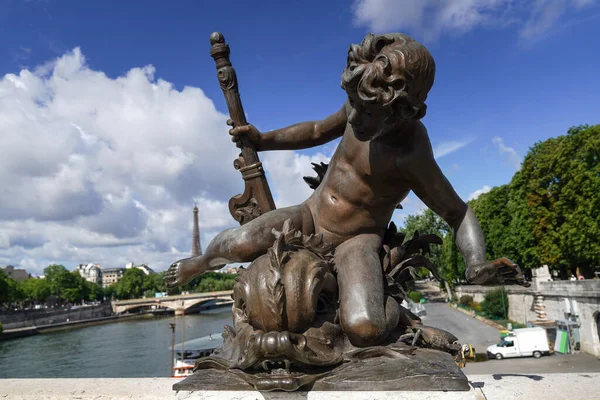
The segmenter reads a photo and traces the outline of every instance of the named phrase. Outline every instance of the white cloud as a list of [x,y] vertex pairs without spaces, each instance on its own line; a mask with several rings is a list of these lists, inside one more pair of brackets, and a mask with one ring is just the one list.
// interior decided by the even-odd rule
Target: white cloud
[[433,149],[434,157],[437,159],[441,158],[458,150],[473,142],[473,139],[466,139],[468,140],[454,141],[449,141],[440,143],[434,146]]
[[485,193],[488,193],[492,188],[488,185],[484,185],[483,187],[475,191],[468,196],[468,201],[476,199],[481,195]]
[[513,2],[509,0],[450,0],[446,1],[432,0],[356,0],[353,7],[354,11],[355,21],[358,25],[365,26],[376,32],[381,32],[395,30],[414,32],[428,40],[438,37],[442,31],[459,32],[464,32],[493,20],[494,14]]
[[[190,256],[192,244],[192,209],[194,201],[198,203],[201,240],[204,249],[219,231],[238,225],[228,211],[228,199],[243,190],[243,179],[231,166],[239,151],[230,141],[225,122],[228,117],[216,110],[213,103],[199,88],[187,87],[178,91],[168,82],[155,77],[154,67],[133,68],[122,76],[113,79],[87,66],[82,51],[74,49],[51,63],[0,77],[0,147],[4,151],[0,161],[0,183],[4,191],[0,199],[0,264],[18,265],[39,276],[48,264],[56,262],[72,268],[75,264],[94,262],[106,267],[122,266],[128,262],[146,262],[159,272],[178,259]],[[290,151],[261,153],[278,208],[298,204],[313,192],[301,177],[315,175],[310,162],[328,162],[335,147],[328,143],[317,155],[309,156]]]
[[469,31],[479,26],[504,27],[512,25],[518,28],[521,38],[529,40],[544,34],[561,18],[571,10],[577,11],[598,2],[594,0],[539,0],[523,2],[517,2],[513,0],[387,0],[355,0],[353,7],[355,23],[360,26],[365,26],[376,32],[399,30],[417,35],[427,41],[439,37],[441,33],[459,34]]
[[317,173],[312,168],[311,163],[329,163],[332,154],[327,155],[320,153],[310,156],[299,154],[295,152],[285,151],[279,152],[268,152],[261,154],[262,160],[268,173],[269,184],[277,207],[281,208],[299,204],[305,200],[314,192],[302,178],[308,176],[316,177]]
[[595,0],[536,0],[531,2],[531,12],[520,32],[520,37],[526,40],[530,40],[540,36],[551,29],[561,17],[571,9],[578,10],[598,2]]
[[0,77],[0,184],[4,191],[0,199],[0,264],[20,265],[37,274],[52,261],[70,265],[95,261],[105,266],[118,266],[130,261],[148,263],[160,271],[177,259],[188,256],[191,250],[192,208],[194,199],[198,200],[202,238],[212,237],[218,231],[237,224],[228,213],[227,200],[239,190],[242,179],[230,164],[239,152],[230,141],[225,122],[227,117],[216,110],[213,103],[199,88],[187,87],[177,91],[169,82],[155,78],[154,67],[133,68],[123,75],[114,79],[88,67],[81,51],[76,49],[39,68]]
[[516,170],[519,170],[521,167],[521,162],[522,162],[521,158],[513,148],[505,145],[502,138],[498,137],[493,137],[492,141],[497,147],[501,153],[506,153],[508,156],[508,160],[511,165],[513,165]]

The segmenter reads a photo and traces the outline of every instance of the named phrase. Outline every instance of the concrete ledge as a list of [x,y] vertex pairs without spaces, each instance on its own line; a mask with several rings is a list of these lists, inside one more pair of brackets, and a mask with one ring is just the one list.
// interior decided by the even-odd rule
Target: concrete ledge
[[0,380],[0,399],[23,400],[43,399],[47,400],[62,399],[126,399],[135,400],[140,399],[215,400],[219,399],[254,400],[298,399],[349,400],[380,399],[417,400],[502,400],[533,399],[537,400],[596,399],[600,398],[598,387],[600,380],[600,373],[574,373],[570,374],[548,374],[538,375],[514,374],[468,375],[472,388],[469,392],[296,392],[292,393],[278,392],[263,393],[249,391],[243,392],[231,391],[173,392],[172,385],[180,379],[166,378],[40,379],[8,379]]

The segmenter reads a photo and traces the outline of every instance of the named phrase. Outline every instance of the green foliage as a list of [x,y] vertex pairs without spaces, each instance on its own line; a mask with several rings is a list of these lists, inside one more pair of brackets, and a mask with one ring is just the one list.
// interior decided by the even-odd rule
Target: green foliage
[[27,306],[46,302],[52,296],[56,296],[60,302],[75,303],[86,301],[102,300],[105,295],[104,289],[95,283],[87,282],[77,271],[69,272],[63,265],[51,265],[44,270],[46,278],[32,278],[18,282],[8,278],[0,270],[0,304],[18,303],[22,306]]
[[88,287],[88,293],[89,293],[88,297],[90,301],[99,301],[103,300],[104,296],[104,291],[102,287],[94,283],[89,282],[85,282]]
[[486,313],[487,316],[498,319],[506,319],[508,312],[508,299],[506,291],[502,288],[498,288],[490,291],[485,295],[484,300],[481,305],[482,311]]
[[408,294],[409,299],[416,303],[419,303],[421,298],[422,298],[422,294],[420,292],[416,291],[410,291]]
[[504,185],[495,187],[488,192],[481,195],[475,200],[470,201],[469,204],[476,215],[482,229],[486,243],[486,255],[488,260],[494,260],[501,257],[508,257],[513,245],[509,232],[510,224],[513,218],[507,206],[509,201],[509,185]]
[[473,297],[468,295],[464,295],[460,297],[459,302],[461,304],[466,306],[470,306],[473,302]]
[[119,282],[114,285],[116,297],[120,299],[124,299],[141,298],[145,290],[144,285],[145,281],[148,282],[146,276],[142,270],[135,268],[131,268],[126,270]]
[[1,322],[0,324],[0,334],[2,334],[3,330],[3,326]]
[[63,287],[69,287],[72,276],[63,265],[54,264],[45,268],[44,271],[45,278],[50,286],[51,293],[58,295]]
[[105,288],[103,288],[104,293],[104,297],[105,297],[110,300],[111,299],[115,297],[116,299],[116,283]]
[[24,294],[19,282],[16,281],[7,276],[1,269],[0,271],[0,306],[4,305],[9,305],[12,303],[21,302],[24,298]]
[[198,278],[197,284],[193,290],[197,292],[208,292],[219,291],[232,290],[235,284],[235,279],[237,275],[212,272],[207,272]]
[[464,279],[466,267],[464,260],[457,247],[452,233],[447,233],[443,238],[443,243],[441,251],[441,273],[443,273],[442,277],[448,281],[451,285],[454,283],[459,283]]
[[[443,239],[443,246],[433,245],[430,246],[431,253],[428,256],[429,260],[437,267],[441,278],[447,280],[451,285],[464,277],[464,261],[461,255],[457,252],[452,233],[450,228],[444,220],[437,216],[432,210],[428,209],[421,214],[415,215],[409,215],[406,219],[404,227],[402,230],[409,238],[417,231],[421,234],[434,234]],[[428,276],[423,272],[419,270],[417,272],[420,277]]]
[[525,269],[537,268],[545,263],[554,268],[579,267],[586,278],[593,278],[593,268],[600,265],[600,190],[600,125],[573,127],[564,135],[536,143],[529,151],[524,160],[521,170],[514,175],[509,185],[497,187],[469,203],[478,218],[484,234],[488,260],[506,256]]
[[26,301],[31,302],[44,302],[51,294],[51,287],[47,279],[37,279],[33,278],[21,282],[20,285],[23,291],[24,295]]
[[545,263],[555,266],[580,266],[588,278],[592,277],[592,267],[600,265],[600,187],[600,124],[592,127],[586,126],[571,128],[567,134],[535,144],[525,159],[520,173],[521,177],[514,183],[515,190],[520,189],[525,193],[532,223],[532,234],[540,263]]
[[481,303],[480,303],[473,301],[468,306],[477,312],[481,312],[482,311],[482,307]]
[[153,296],[157,292],[162,292],[166,291],[164,279],[165,271],[155,274],[145,275],[143,279],[143,289],[149,293],[148,297]]

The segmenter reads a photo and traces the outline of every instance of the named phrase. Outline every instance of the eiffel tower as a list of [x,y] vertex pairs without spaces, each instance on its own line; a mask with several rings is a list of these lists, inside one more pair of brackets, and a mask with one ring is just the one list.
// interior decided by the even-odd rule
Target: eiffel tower
[[193,210],[193,234],[192,253],[191,257],[196,257],[202,255],[202,252],[200,244],[199,224],[198,219],[198,209],[195,203]]

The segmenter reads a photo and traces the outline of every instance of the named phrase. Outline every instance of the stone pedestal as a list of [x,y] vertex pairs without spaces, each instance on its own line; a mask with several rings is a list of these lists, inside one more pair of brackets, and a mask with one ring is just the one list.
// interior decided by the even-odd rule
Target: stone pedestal
[[[434,350],[420,349],[415,352],[414,356],[394,358],[380,357],[369,358],[346,363],[325,374],[317,381],[298,390],[325,391],[469,391],[470,387],[467,379],[449,354]],[[256,389],[245,381],[248,377],[240,378],[241,372],[236,370],[220,371],[209,369],[199,370],[189,377],[173,385],[173,390],[193,392],[197,391],[230,390],[240,391]],[[257,379],[265,380],[263,372],[259,378],[257,373]],[[282,372],[272,371],[273,376]]]

